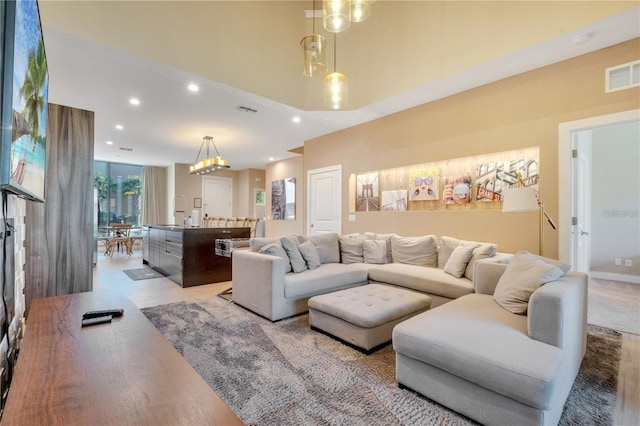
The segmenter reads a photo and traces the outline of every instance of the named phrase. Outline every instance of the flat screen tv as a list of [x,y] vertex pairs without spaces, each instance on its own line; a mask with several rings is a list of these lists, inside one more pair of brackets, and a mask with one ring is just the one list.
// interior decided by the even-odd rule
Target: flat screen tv
[[2,69],[1,120],[2,124],[0,154],[0,189],[31,200],[45,201],[46,144],[48,103],[48,71],[38,4],[36,0],[7,0],[2,2],[1,18],[3,23],[2,40]]

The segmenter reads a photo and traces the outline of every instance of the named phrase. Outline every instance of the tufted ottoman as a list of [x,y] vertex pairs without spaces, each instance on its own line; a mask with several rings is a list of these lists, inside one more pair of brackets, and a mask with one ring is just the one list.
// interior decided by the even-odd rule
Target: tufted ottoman
[[432,300],[427,295],[393,286],[377,284],[370,284],[352,288],[312,297],[308,302],[309,306],[309,321],[312,328],[327,333],[368,352],[391,340],[392,332],[394,326],[405,320],[430,308]]

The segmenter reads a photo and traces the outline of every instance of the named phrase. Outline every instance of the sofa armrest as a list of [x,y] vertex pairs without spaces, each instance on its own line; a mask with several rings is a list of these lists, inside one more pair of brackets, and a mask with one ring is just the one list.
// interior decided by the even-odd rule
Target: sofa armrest
[[274,305],[278,305],[278,301],[284,298],[285,260],[277,256],[262,254],[246,250],[234,250],[232,254],[233,301],[238,304],[267,318],[273,320],[273,311]]
[[479,294],[493,295],[498,282],[508,265],[505,263],[499,262],[492,258],[484,259],[477,262],[475,266],[474,279],[473,281],[474,285],[474,291]]
[[529,301],[528,312],[528,331],[531,338],[560,348],[569,352],[574,352],[582,358],[586,349],[587,315],[587,285],[588,279],[586,274],[575,272],[569,272],[557,281],[548,283],[538,288],[532,295]]

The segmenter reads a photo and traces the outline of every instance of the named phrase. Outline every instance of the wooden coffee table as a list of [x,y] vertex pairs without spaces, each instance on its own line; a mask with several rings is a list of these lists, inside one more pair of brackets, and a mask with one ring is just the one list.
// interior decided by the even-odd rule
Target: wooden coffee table
[[[122,295],[112,292],[91,292],[34,300],[30,309],[25,333],[2,419],[2,425],[25,425],[29,424],[68,425],[234,425],[243,423],[136,307]],[[80,328],[82,312],[122,307],[125,314],[109,323]]]

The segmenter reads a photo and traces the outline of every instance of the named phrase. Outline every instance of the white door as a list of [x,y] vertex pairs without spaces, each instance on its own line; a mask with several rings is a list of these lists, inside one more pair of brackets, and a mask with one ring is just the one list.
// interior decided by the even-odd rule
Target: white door
[[210,217],[232,217],[232,205],[233,183],[232,179],[228,178],[224,178],[204,176],[203,179],[203,217],[205,213]]
[[307,235],[311,235],[332,232],[341,233],[341,182],[342,170],[341,165],[337,165],[320,169],[310,170],[307,173],[308,190],[307,193]]
[[572,221],[571,232],[572,236],[571,241],[571,262],[574,270],[588,274],[590,270],[591,248],[590,234],[591,228],[591,164],[592,130],[582,130],[572,132],[571,190],[571,213]]

